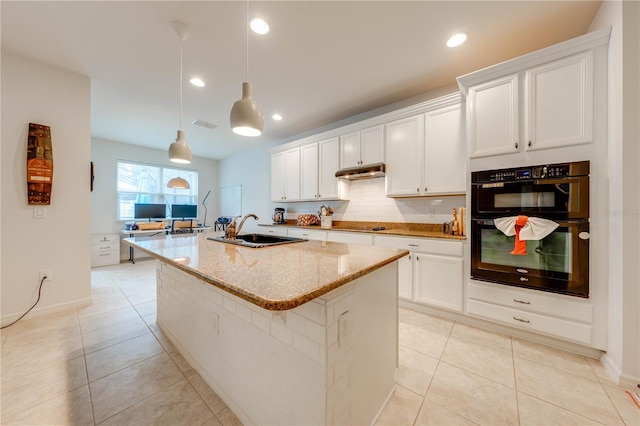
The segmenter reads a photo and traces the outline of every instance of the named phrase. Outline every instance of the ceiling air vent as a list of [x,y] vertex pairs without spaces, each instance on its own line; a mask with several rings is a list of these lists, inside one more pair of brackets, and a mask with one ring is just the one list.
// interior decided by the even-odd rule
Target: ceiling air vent
[[197,119],[193,121],[192,120],[192,124],[210,129],[214,129],[218,127],[218,126],[212,123],[204,121],[204,120]]

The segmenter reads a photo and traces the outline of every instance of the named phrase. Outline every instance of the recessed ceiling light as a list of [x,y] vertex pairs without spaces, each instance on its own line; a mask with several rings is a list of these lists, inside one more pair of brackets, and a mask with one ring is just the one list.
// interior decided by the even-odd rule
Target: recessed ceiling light
[[250,21],[250,27],[255,33],[260,34],[265,34],[269,32],[269,26],[267,22],[260,18],[255,18]]
[[272,119],[278,121],[282,120],[284,118],[281,115],[276,113],[272,115]]
[[466,41],[467,37],[467,35],[463,33],[459,33],[454,35],[448,39],[447,43],[446,43],[448,47],[454,47],[458,46],[462,44]]
[[204,81],[199,78],[195,77],[190,79],[190,83],[195,86],[200,87],[204,87],[205,85]]

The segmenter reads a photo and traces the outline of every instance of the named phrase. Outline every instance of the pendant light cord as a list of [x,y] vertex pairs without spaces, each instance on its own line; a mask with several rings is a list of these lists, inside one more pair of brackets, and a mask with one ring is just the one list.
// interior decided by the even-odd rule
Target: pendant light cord
[[248,81],[249,55],[249,4],[249,0],[247,0],[246,5],[246,20],[245,24],[246,30],[246,56],[245,81],[249,82]]
[[180,124],[179,128],[182,132],[182,126],[183,106],[183,45],[182,47],[183,41],[183,37],[184,36],[180,35]]

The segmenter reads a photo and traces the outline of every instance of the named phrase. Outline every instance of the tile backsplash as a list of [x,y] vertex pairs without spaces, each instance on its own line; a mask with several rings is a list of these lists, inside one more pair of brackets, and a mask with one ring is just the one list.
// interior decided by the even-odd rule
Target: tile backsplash
[[385,179],[376,178],[346,182],[341,182],[343,193],[348,200],[342,201],[305,202],[277,204],[286,209],[287,219],[296,219],[299,214],[317,214],[320,209],[321,205],[330,206],[334,211],[333,219],[340,221],[370,221],[393,222],[422,223],[442,223],[452,219],[452,209],[465,206],[466,196],[427,197],[405,198],[389,198],[385,196]]

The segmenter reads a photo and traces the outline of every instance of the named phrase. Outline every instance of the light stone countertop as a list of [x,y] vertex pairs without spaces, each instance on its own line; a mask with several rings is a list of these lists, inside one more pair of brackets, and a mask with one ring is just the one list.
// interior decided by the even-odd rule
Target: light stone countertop
[[128,238],[122,240],[127,244],[234,295],[265,309],[273,311],[289,310],[296,307],[407,255],[409,251],[370,246],[317,241],[309,241],[258,248],[245,247],[206,239],[216,233],[202,233],[194,235],[170,235],[156,239]]

